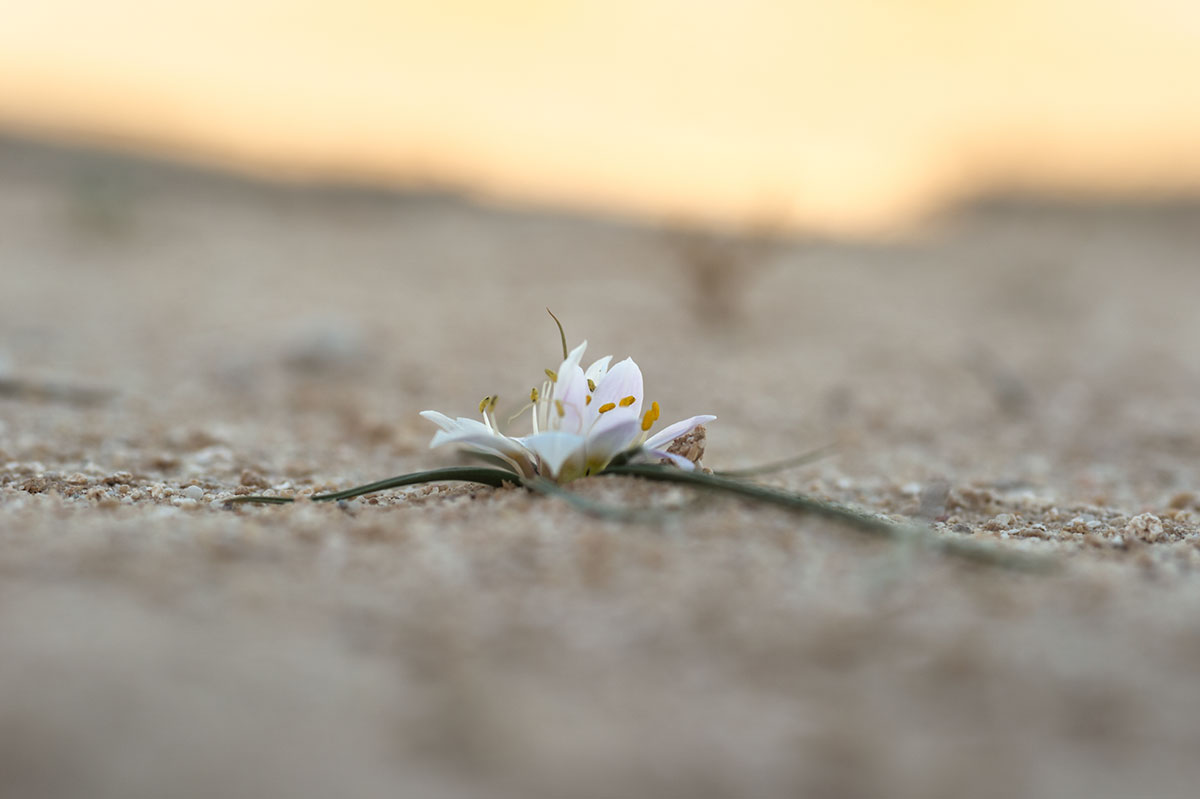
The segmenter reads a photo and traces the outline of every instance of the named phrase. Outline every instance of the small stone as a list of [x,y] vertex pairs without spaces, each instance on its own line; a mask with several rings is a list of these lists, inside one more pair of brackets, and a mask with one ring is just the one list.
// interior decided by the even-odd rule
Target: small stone
[[269,484],[267,480],[259,473],[251,469],[244,469],[240,476],[240,485],[249,487],[260,488],[266,488]]
[[1150,542],[1160,541],[1164,535],[1164,529],[1161,519],[1152,513],[1143,513],[1131,518],[1125,528],[1125,534]]
[[184,489],[184,495],[189,498],[195,500],[199,500],[203,498],[204,494],[204,490],[198,485],[191,485]]
[[1013,516],[1006,513],[1001,513],[991,519],[984,524],[985,529],[993,531],[1007,530],[1013,524]]
[[702,424],[687,433],[673,440],[666,450],[669,453],[683,457],[695,464],[699,465],[705,451],[706,429]]
[[1177,510],[1200,507],[1200,500],[1194,492],[1188,491],[1175,494],[1169,501],[1169,508]]

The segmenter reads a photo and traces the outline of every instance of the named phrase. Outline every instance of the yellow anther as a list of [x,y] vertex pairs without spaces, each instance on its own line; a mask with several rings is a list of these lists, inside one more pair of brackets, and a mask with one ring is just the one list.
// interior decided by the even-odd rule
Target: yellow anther
[[621,407],[627,407],[633,404],[636,400],[635,396],[630,395],[623,398],[618,402]]
[[592,400],[592,396],[590,394],[585,397],[585,406],[590,404]]
[[587,382],[590,391],[595,391],[596,387],[595,381],[588,377]]
[[538,402],[539,394],[538,389],[535,387],[531,389],[530,396],[530,401],[534,403]]
[[544,370],[546,375],[548,376],[551,382],[557,382],[558,377],[555,371],[548,368]]
[[482,413],[487,409],[492,399],[491,395],[483,397],[479,404],[479,412]]
[[610,402],[602,405],[598,408],[598,413],[602,414],[612,410],[616,407],[615,403]]
[[659,417],[660,413],[660,409],[659,405],[656,401],[651,404],[651,408],[645,412],[641,426],[643,431],[648,431]]
[[555,403],[557,414],[560,418],[565,417],[565,407],[563,403],[560,399],[556,399]]
[[498,395],[492,395],[490,399],[488,407],[489,411],[494,411],[497,405],[499,399]]

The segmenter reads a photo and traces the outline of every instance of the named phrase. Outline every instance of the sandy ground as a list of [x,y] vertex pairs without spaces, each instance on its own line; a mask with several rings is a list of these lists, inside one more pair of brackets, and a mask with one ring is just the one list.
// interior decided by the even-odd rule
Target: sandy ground
[[[280,187],[3,141],[0,160],[0,794],[7,796],[1013,797],[1191,796],[1200,773],[1200,421],[1199,206],[993,203],[961,209],[910,240],[871,244],[798,239],[774,244],[619,223],[480,207],[454,198]],[[343,506],[224,507],[221,499],[243,491],[314,491],[455,462],[452,453],[429,450],[425,407],[467,415],[486,393],[513,409],[559,352],[547,305],[597,354],[634,355],[667,419],[712,411],[706,462],[715,468],[752,465],[836,441],[836,455],[763,481],[895,515],[930,518],[939,536],[976,538],[1056,557],[1063,567],[1051,576],[1002,572],[868,539],[829,523],[732,501],[697,502],[684,490],[597,477],[573,486],[594,499],[677,509],[663,522],[632,524],[595,520],[522,490],[452,487],[394,492]]]

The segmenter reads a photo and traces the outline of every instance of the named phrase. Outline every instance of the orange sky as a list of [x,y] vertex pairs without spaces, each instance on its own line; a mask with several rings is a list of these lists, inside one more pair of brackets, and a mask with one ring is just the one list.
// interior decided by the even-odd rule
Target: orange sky
[[842,0],[832,3],[749,0],[437,0],[176,0],[40,0],[7,5],[0,24],[0,124],[42,131],[93,134],[258,169],[451,184],[501,198],[746,223],[761,215],[819,229],[868,231],[895,227],[954,197],[992,184],[1085,190],[1181,191],[1200,186],[1200,7],[1194,0]]

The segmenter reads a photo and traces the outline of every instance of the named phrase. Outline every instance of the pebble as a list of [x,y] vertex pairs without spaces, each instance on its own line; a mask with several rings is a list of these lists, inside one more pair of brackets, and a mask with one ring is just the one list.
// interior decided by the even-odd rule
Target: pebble
[[984,529],[995,531],[1007,530],[1012,524],[1014,520],[1012,515],[1005,513],[1001,513],[991,519],[984,524]]
[[1125,528],[1125,533],[1133,537],[1153,542],[1160,540],[1164,533],[1164,527],[1160,518],[1150,513],[1143,513],[1131,518]]
[[191,485],[184,489],[183,493],[187,497],[194,500],[199,500],[203,498],[204,494],[204,490],[198,485]]

